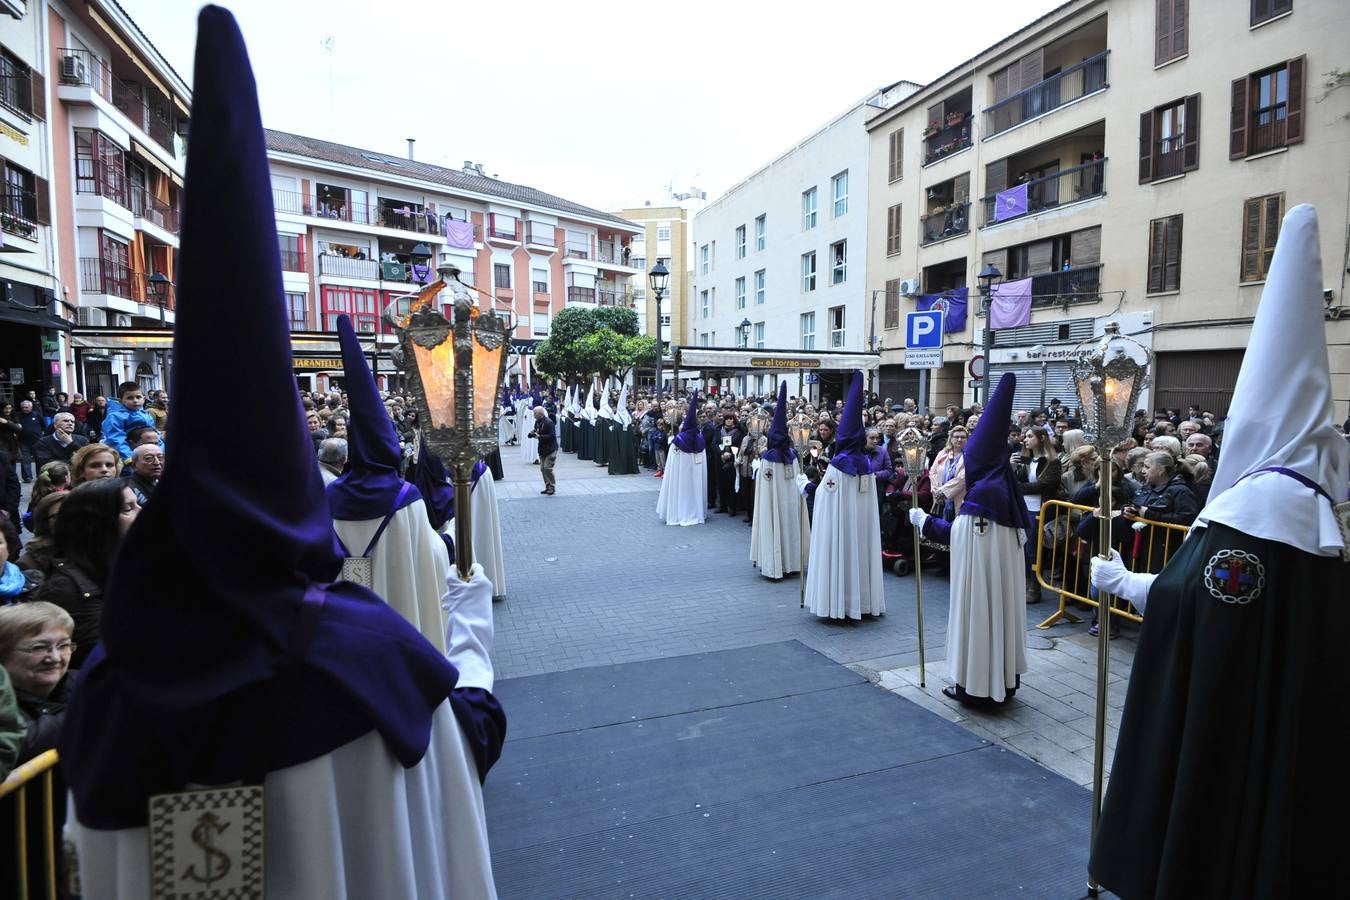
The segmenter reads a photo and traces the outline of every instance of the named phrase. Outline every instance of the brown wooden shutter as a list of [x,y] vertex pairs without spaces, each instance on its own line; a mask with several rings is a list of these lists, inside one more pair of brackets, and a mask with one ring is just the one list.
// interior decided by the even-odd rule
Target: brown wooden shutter
[[1101,261],[1101,227],[1097,226],[1073,232],[1070,237],[1070,246],[1071,260],[1074,267],[1095,265]]
[[1147,271],[1147,293],[1160,293],[1163,289],[1163,255],[1165,244],[1166,219],[1155,219],[1150,224],[1150,232]]
[[46,108],[46,92],[44,76],[37,69],[30,69],[31,103],[31,111],[34,118],[45,122],[47,117]]
[[1152,181],[1153,161],[1153,135],[1154,111],[1150,110],[1140,114],[1139,143],[1139,183],[1146,183]]
[[992,265],[1000,271],[1005,279],[1008,277],[1008,252],[1006,248],[1000,250],[987,252],[982,256],[984,266]]
[[1276,194],[1263,198],[1264,206],[1262,217],[1261,230],[1260,277],[1264,278],[1268,272],[1282,222],[1284,194]]
[[1172,0],[1156,0],[1155,7],[1155,65],[1158,65],[1172,58],[1171,48],[1172,26],[1171,16],[1172,12]]
[[1247,154],[1247,127],[1249,119],[1248,102],[1248,78],[1245,77],[1232,81],[1230,131],[1230,159],[1244,158]]
[[1199,163],[1198,151],[1199,147],[1200,117],[1199,111],[1200,95],[1196,94],[1185,97],[1184,106],[1184,135],[1183,158],[1183,171],[1190,171],[1198,169]]
[[901,225],[901,216],[902,204],[896,204],[888,208],[887,227],[887,255],[893,255],[900,252]]
[[1007,158],[987,164],[986,169],[985,196],[993,195],[1005,189],[1007,185]]
[[902,128],[891,132],[889,136],[889,181],[893,182],[902,178],[903,174],[903,141],[904,129]]
[[1053,270],[1053,241],[1046,240],[1032,243],[1027,247],[1028,274],[1043,274]]
[[993,102],[991,105],[995,105],[1010,96],[1009,85],[1009,80],[1012,67],[1005,67],[997,72],[992,76]]
[[1255,198],[1244,201],[1242,225],[1242,246],[1240,266],[1240,280],[1245,282],[1259,280],[1261,274],[1260,259],[1260,243],[1261,231],[1260,224],[1262,205],[1262,198]]
[[1251,0],[1251,9],[1250,24],[1254,25],[1266,20],[1272,16],[1273,0]]
[[1173,0],[1172,23],[1171,58],[1175,58],[1183,55],[1188,52],[1188,17],[1187,0]]
[[51,225],[50,206],[50,192],[48,180],[34,176],[35,206],[35,221],[41,225]]
[[1020,76],[1020,89],[1026,89],[1040,82],[1043,78],[1043,70],[1044,48],[1038,48],[1037,50],[1023,57],[1019,62]]
[[1306,60],[1306,55],[1288,61],[1288,95],[1286,111],[1285,145],[1300,143],[1304,141],[1304,103]]
[[1178,215],[1166,219],[1166,228],[1163,277],[1163,290],[1170,291],[1176,291],[1180,289],[1180,275],[1182,236],[1182,216]]
[[899,327],[899,321],[900,279],[887,280],[885,288],[884,325],[885,329],[894,329]]

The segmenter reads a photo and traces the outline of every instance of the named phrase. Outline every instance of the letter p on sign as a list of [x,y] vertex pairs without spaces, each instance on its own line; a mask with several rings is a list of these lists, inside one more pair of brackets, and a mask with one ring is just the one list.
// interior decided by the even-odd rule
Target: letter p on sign
[[912,312],[907,314],[906,331],[906,349],[938,349],[942,348],[942,312],[937,310]]

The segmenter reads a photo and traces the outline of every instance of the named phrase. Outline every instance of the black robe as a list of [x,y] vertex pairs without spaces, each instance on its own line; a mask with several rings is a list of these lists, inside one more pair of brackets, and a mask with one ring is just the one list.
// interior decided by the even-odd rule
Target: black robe
[[580,425],[578,432],[579,439],[576,457],[580,460],[592,460],[594,456],[593,446],[594,430],[592,423],[584,416],[579,419]]
[[1345,743],[1334,738],[1335,722],[1346,722],[1350,698],[1342,682],[1350,612],[1345,590],[1350,567],[1338,558],[1317,556],[1216,523],[1190,535],[1153,582],[1134,660],[1112,772],[1089,868],[1101,884],[1123,898],[1228,898],[1331,897],[1344,890],[1338,855],[1344,844],[1341,817],[1350,802],[1350,780],[1344,768]]
[[563,452],[573,452],[574,448],[574,439],[575,435],[574,420],[569,414],[562,414],[560,418],[559,436],[560,448]]
[[597,466],[607,466],[611,454],[612,438],[610,427],[613,423],[612,419],[598,416],[594,424],[592,448],[594,461]]
[[615,420],[611,427],[611,431],[613,442],[611,455],[609,459],[608,475],[630,475],[639,473],[637,458],[637,427],[634,422],[625,427]]

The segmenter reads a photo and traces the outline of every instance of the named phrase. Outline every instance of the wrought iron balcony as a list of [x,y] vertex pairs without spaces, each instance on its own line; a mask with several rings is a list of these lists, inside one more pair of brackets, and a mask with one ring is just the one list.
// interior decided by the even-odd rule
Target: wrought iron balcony
[[132,289],[133,271],[129,266],[100,257],[86,257],[80,259],[80,287],[83,292],[110,295],[130,300],[134,299]]
[[968,202],[954,203],[941,210],[932,212],[920,218],[922,229],[921,245],[926,245],[952,237],[967,233],[969,229],[969,213],[970,203]]
[[349,258],[335,254],[318,254],[320,275],[329,275],[375,281],[381,280],[381,265],[378,260]]
[[131,208],[134,214],[166,231],[177,234],[179,230],[179,213],[177,209],[156,198],[146,189],[134,184],[131,190]]
[[1107,56],[1110,50],[1104,50],[1095,55],[1012,95],[983,110],[985,134],[991,137],[1008,130],[1025,121],[1047,113],[1089,94],[1107,88]]
[[140,88],[122,81],[113,74],[107,62],[86,50],[73,48],[62,48],[57,51],[61,56],[60,79],[62,84],[89,87],[113,105],[171,156],[175,155],[173,124],[169,118],[143,98]]
[[[983,209],[982,227],[1037,214],[1046,210],[1104,194],[1104,169],[1107,159],[1103,158],[1064,170],[1052,175],[1030,180],[1019,186],[1027,188],[1025,203],[1010,189],[981,198]],[[1003,207],[1000,211],[1000,198],[1003,198]]]
[[0,190],[0,231],[33,240],[37,238],[37,200],[35,192],[9,185]]
[[[1101,298],[1100,291],[1102,265],[1098,263],[1032,276],[1032,308],[1042,308],[1099,302]],[[989,301],[983,297],[980,302],[980,314],[988,313]]]
[[924,157],[923,164],[928,165],[971,146],[972,142],[972,117],[968,114],[951,114],[941,123],[930,124],[923,134]]

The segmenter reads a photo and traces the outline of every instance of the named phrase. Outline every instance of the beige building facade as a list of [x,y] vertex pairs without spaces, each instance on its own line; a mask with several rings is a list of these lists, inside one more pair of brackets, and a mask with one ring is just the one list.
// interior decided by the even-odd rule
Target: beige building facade
[[[690,273],[693,267],[689,252],[691,245],[691,212],[687,207],[679,205],[658,206],[647,205],[616,211],[615,216],[641,227],[643,232],[633,237],[630,247],[630,263],[643,274],[633,279],[634,305],[639,314],[643,333],[660,339],[666,346],[673,342],[679,344],[688,324],[687,307]],[[651,291],[647,275],[658,261],[663,262],[670,272],[668,287],[660,303],[661,326],[657,331],[657,302]],[[639,374],[639,381],[644,381],[644,374],[654,377],[654,372],[645,370]]]
[[[1344,66],[1343,37],[1350,32],[1350,7],[1332,0],[1250,0],[1246,3],[1189,4],[1179,0],[1074,0],[996,44],[870,121],[868,289],[878,292],[875,326],[884,346],[882,382],[894,391],[917,397],[918,372],[904,370],[904,315],[941,298],[954,311],[966,290],[966,325],[945,335],[944,366],[930,372],[929,406],[984,400],[984,385],[970,378],[983,360],[994,378],[1008,370],[1019,374],[1018,405],[1035,406],[1055,397],[1070,402],[1069,349],[1112,319],[1155,352],[1152,386],[1144,405],[1227,410],[1283,212],[1301,203],[1314,203],[1320,215],[1328,341],[1338,422],[1350,409],[1350,306],[1347,302],[1347,210],[1350,206],[1350,91],[1328,88],[1329,73]],[[1033,310],[1028,324],[987,331],[977,275],[991,264],[1006,283],[1029,279]]]

